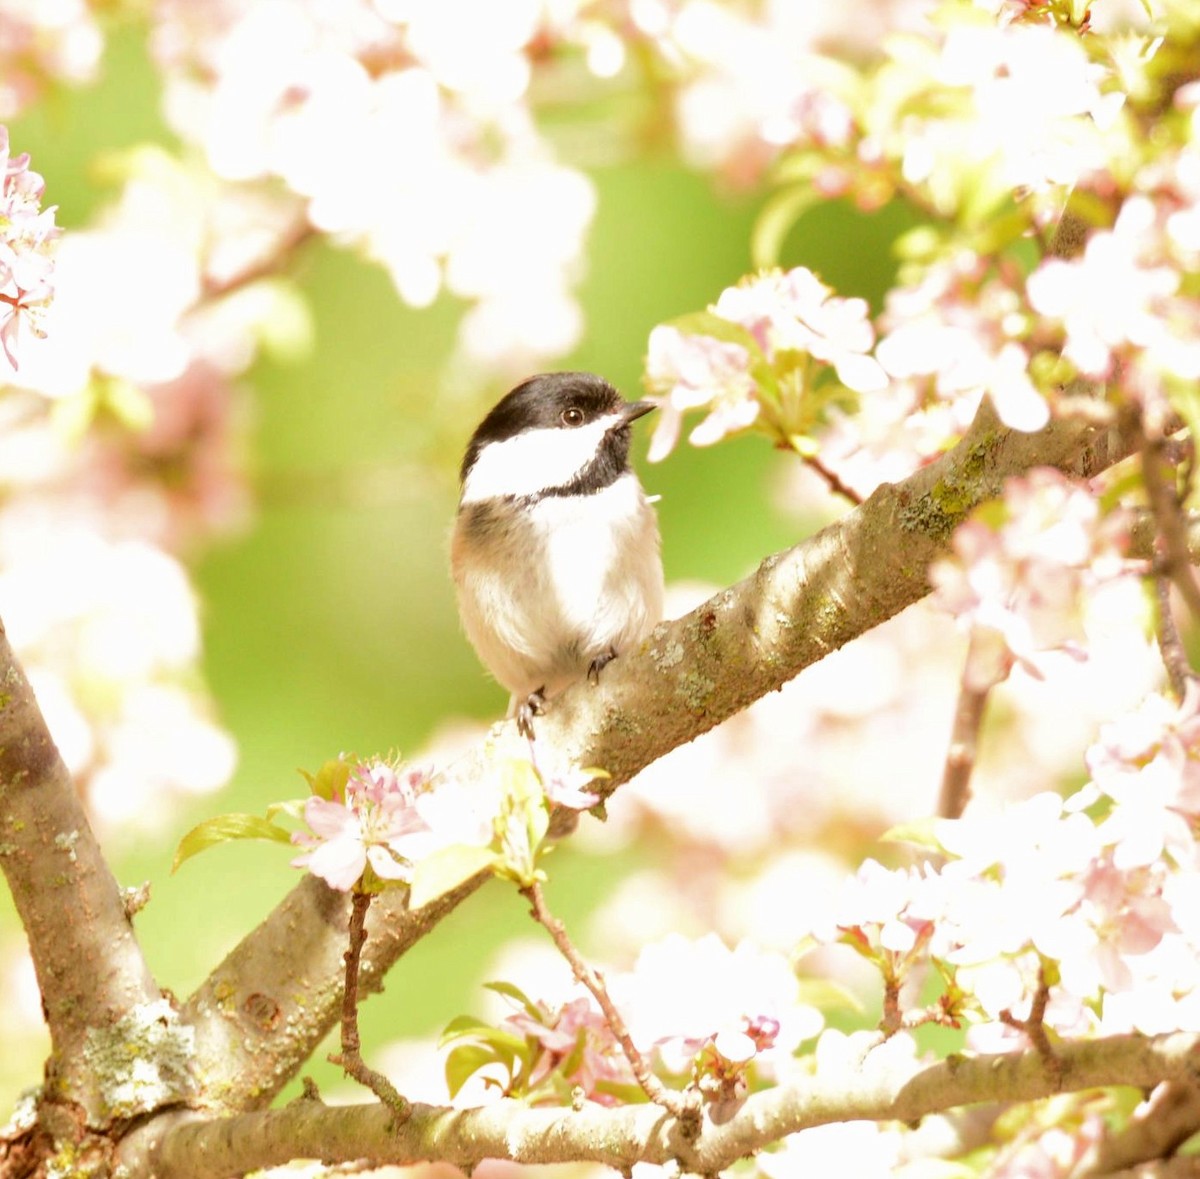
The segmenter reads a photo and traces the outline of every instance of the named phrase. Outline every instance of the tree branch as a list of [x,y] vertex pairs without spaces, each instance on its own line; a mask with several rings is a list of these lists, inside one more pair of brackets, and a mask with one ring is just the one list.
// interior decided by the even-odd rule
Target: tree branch
[[[1105,1176],[1150,1160],[1162,1159],[1174,1153],[1200,1126],[1200,1086],[1194,1076],[1191,1081],[1174,1080],[1160,1085],[1143,1108],[1139,1110],[1119,1132],[1109,1135],[1098,1144],[1077,1168],[1075,1174],[1081,1179],[1088,1176]],[[1200,1165],[1200,1159],[1194,1159],[1195,1164]]]
[[[129,1088],[128,1043],[147,1049],[147,1069],[159,1067],[154,1048],[167,1046],[174,1017],[158,990],[134,937],[119,888],[104,859],[69,774],[48,731],[28,683],[0,625],[0,863],[28,938],[52,1041],[52,1055],[47,1067],[47,1098],[78,1104],[91,1127],[151,1109],[165,1098],[178,1100],[187,1086],[186,1069],[177,1060],[159,1074],[164,1086],[138,1093]],[[187,1047],[180,1038],[173,1047]],[[118,1041],[127,1044],[122,1056]]]
[[341,1066],[347,1075],[370,1090],[391,1109],[397,1119],[402,1120],[408,1116],[410,1104],[396,1089],[385,1075],[367,1065],[361,1054],[361,1041],[358,1022],[359,978],[363,946],[366,940],[365,921],[373,895],[369,892],[354,892],[352,896],[352,908],[349,926],[349,945],[344,955],[345,965],[341,1023],[341,1052],[328,1057],[331,1063]]
[[[1091,476],[1130,452],[1120,435],[1074,421],[1054,423],[1034,435],[1005,429],[985,400],[967,435],[955,448],[899,484],[883,484],[862,506],[791,549],[768,557],[756,572],[677,621],[661,624],[639,651],[627,653],[607,667],[598,684],[582,682],[551,702],[538,726],[539,736],[574,764],[601,766],[612,776],[600,786],[610,793],[641,769],[786,683],[806,667],[904,609],[928,593],[927,569],[933,557],[946,553],[953,530],[976,505],[999,494],[1006,478],[1046,464],[1079,476]],[[201,1084],[227,1111],[266,1103],[301,1065],[338,1018],[347,903],[310,877],[241,943],[188,1001],[182,1014],[196,1029]],[[485,879],[480,876],[417,914],[407,913],[401,892],[386,892],[372,909],[371,952],[363,977],[375,980]],[[454,775],[468,781],[490,772],[496,742],[489,739],[454,765]],[[268,995],[270,1020],[257,1018],[256,996]],[[565,814],[554,830],[563,835],[575,818]]]
[[946,756],[936,815],[943,818],[960,818],[970,799],[970,781],[978,756],[978,745],[991,686],[979,687],[973,683],[973,661],[979,644],[976,632],[972,629],[962,672],[949,745]]
[[414,1104],[411,1119],[397,1128],[390,1110],[379,1104],[331,1107],[299,1101],[286,1108],[203,1122],[180,1116],[155,1142],[136,1132],[123,1143],[121,1159],[134,1179],[218,1179],[299,1157],[334,1163],[367,1157],[379,1164],[406,1164],[437,1158],[468,1170],[484,1159],[506,1159],[525,1164],[594,1160],[625,1171],[635,1162],[677,1163],[683,1171],[710,1176],[789,1133],[830,1122],[861,1119],[913,1122],[931,1113],[980,1102],[1036,1100],[1056,1093],[1117,1085],[1149,1087],[1164,1079],[1186,1079],[1194,1070],[1200,1034],[1175,1033],[1153,1037],[1129,1035],[1062,1045],[1052,1068],[1036,1050],[926,1063],[913,1058],[906,1043],[893,1039],[860,1058],[749,1096],[734,1114],[717,1124],[706,1117],[692,1138],[675,1118],[653,1104],[607,1108],[590,1104],[579,1110],[534,1108],[507,1098],[471,1111]]

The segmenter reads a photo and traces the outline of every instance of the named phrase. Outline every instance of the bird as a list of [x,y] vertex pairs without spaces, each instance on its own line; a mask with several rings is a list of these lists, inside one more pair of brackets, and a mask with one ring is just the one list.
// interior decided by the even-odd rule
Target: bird
[[640,643],[662,618],[663,576],[657,515],[629,461],[632,423],[657,407],[653,401],[627,401],[606,379],[588,372],[553,372],[534,375],[512,389],[487,413],[470,438],[459,470],[461,493],[450,542],[450,564],[462,626],[479,659],[510,696],[508,714],[524,737],[533,738],[533,718],[542,714],[545,701],[584,677],[596,680],[609,661]]

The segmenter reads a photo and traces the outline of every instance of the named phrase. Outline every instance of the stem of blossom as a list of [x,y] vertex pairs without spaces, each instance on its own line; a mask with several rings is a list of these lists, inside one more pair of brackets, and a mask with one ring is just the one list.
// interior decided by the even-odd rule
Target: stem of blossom
[[1157,615],[1157,639],[1172,691],[1178,700],[1183,699],[1192,670],[1180,636],[1172,608],[1170,593],[1171,582],[1164,576],[1157,576],[1153,578],[1155,591]]
[[1019,1019],[1006,1009],[1000,1013],[1000,1021],[1006,1025],[1024,1033],[1047,1067],[1055,1072],[1061,1073],[1062,1062],[1054,1051],[1045,1026],[1045,1016],[1049,995],[1049,984],[1046,977],[1044,962],[1039,967],[1037,989],[1032,1000],[1029,1016],[1025,1019]]
[[287,265],[290,255],[308,240],[317,237],[317,232],[303,217],[294,222],[288,232],[275,242],[267,253],[251,261],[242,269],[219,279],[209,276],[204,279],[203,296],[209,299],[218,298],[249,285],[256,281],[282,272]]
[[842,481],[838,475],[824,464],[816,455],[804,456],[804,461],[823,479],[834,493],[842,496],[856,506],[860,506],[863,502],[863,497]]
[[575,979],[589,991],[595,999],[629,1063],[639,1085],[650,1100],[664,1108],[683,1123],[689,1124],[698,1130],[700,1110],[698,1095],[681,1093],[668,1089],[652,1072],[647,1061],[635,1045],[624,1021],[608,994],[602,978],[581,956],[571,941],[562,923],[549,912],[539,883],[535,881],[519,890],[530,903],[532,916],[546,929],[557,948],[569,964]]
[[902,1027],[904,1022],[899,1000],[900,992],[900,981],[894,974],[888,973],[885,977],[882,1004],[882,1017],[880,1023],[880,1029],[885,1039],[891,1037]]
[[977,649],[977,637],[972,630],[963,668],[950,741],[946,756],[937,811],[940,817],[953,819],[961,816],[970,797],[970,781],[977,758],[979,736],[991,686],[980,689],[971,683],[971,672]]
[[341,1054],[331,1054],[328,1058],[331,1063],[341,1066],[347,1075],[372,1091],[395,1114],[398,1124],[408,1119],[412,1107],[384,1075],[368,1067],[362,1057],[357,1015],[359,970],[362,949],[366,939],[365,922],[373,893],[356,891],[352,896],[352,908],[349,925],[349,944],[344,956],[345,974],[341,1027]]
[[1200,587],[1197,583],[1191,566],[1187,542],[1187,523],[1174,483],[1174,475],[1164,453],[1166,441],[1160,430],[1152,432],[1143,419],[1136,422],[1143,480],[1151,510],[1156,522],[1163,572],[1176,586],[1193,617],[1200,619]]

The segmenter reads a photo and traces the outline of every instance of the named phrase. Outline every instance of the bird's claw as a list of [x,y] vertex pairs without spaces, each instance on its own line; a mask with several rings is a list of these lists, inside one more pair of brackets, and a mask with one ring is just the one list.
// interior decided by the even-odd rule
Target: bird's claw
[[617,652],[614,646],[610,646],[607,650],[594,658],[590,663],[587,674],[588,681],[598,684],[600,671],[617,657]]
[[539,688],[528,695],[524,701],[517,707],[516,720],[518,732],[530,741],[534,740],[533,717],[544,715],[544,688]]

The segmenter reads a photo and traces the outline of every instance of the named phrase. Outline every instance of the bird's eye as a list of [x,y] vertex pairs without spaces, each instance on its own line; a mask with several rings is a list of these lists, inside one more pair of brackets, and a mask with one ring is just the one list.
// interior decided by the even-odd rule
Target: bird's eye
[[562,411],[561,420],[564,425],[570,427],[577,427],[583,424],[585,416],[583,410],[577,407],[570,407]]

